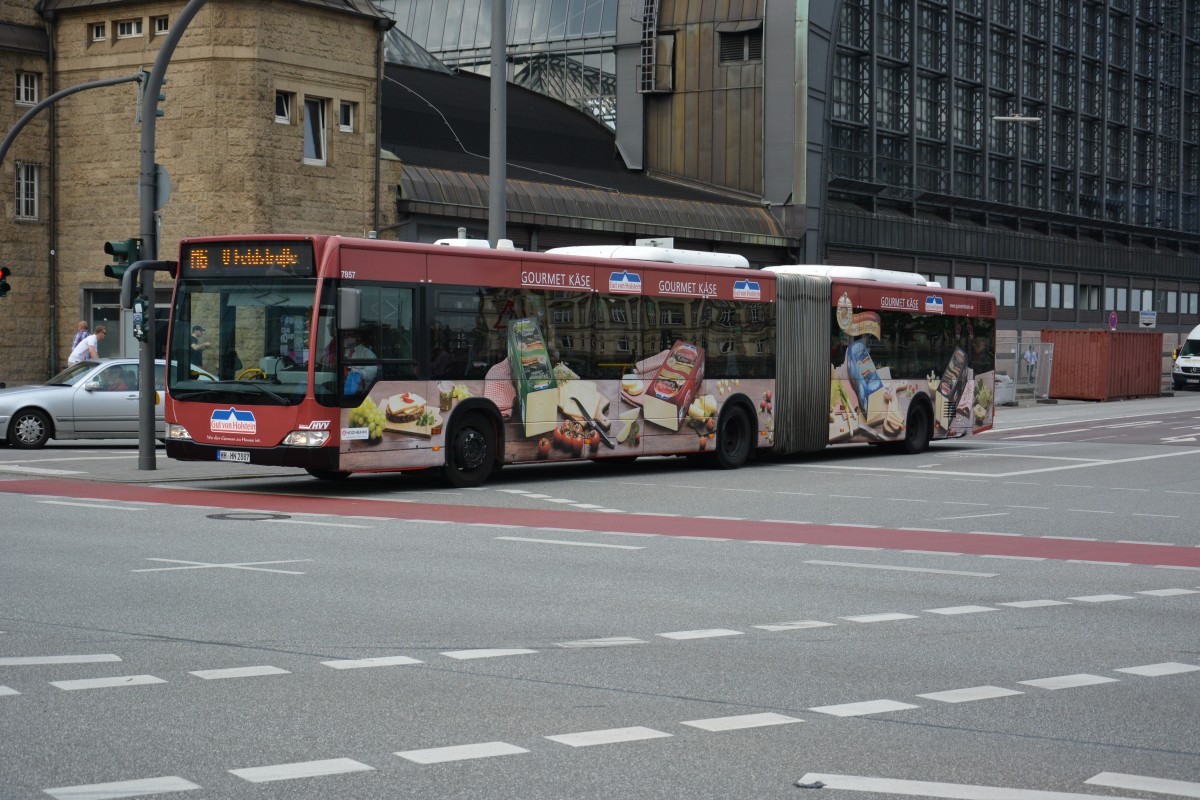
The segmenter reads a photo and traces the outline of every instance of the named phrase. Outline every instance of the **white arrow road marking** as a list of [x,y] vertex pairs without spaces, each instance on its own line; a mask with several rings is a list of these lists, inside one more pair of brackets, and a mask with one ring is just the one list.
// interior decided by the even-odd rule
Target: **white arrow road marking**
[[942,783],[835,774],[807,773],[797,783],[810,784],[820,781],[825,784],[825,789],[865,792],[955,800],[1134,800],[1133,798],[1011,788],[961,784]]
[[1200,783],[1164,779],[1120,773],[1103,772],[1084,782],[1088,784],[1138,791],[1168,794],[1191,798],[1200,798]]

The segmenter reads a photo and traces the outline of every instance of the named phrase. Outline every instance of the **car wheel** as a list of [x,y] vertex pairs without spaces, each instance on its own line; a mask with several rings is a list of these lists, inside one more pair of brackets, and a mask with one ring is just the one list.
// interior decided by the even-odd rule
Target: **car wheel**
[[13,447],[25,449],[42,448],[51,437],[51,424],[48,416],[43,412],[37,409],[23,409],[14,416],[10,425],[9,440]]
[[447,440],[446,459],[444,475],[448,483],[457,488],[469,488],[481,485],[493,471],[496,449],[494,428],[483,415],[472,412],[456,423]]

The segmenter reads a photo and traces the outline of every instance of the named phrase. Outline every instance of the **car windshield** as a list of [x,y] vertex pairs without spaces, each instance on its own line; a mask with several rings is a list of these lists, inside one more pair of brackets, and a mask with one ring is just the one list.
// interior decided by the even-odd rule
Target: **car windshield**
[[84,376],[97,366],[97,362],[91,361],[83,361],[71,365],[50,379],[47,383],[50,385],[60,385],[73,386],[83,380]]
[[[278,278],[260,279],[231,278],[214,280],[184,279],[178,284],[173,305],[169,360],[168,388],[174,398],[214,402],[285,405],[301,402],[307,390],[310,353],[309,334],[316,283],[311,279]],[[216,376],[217,381],[198,372],[197,367]]]
[[1188,339],[1184,344],[1179,353],[1180,356],[1200,356],[1200,339]]

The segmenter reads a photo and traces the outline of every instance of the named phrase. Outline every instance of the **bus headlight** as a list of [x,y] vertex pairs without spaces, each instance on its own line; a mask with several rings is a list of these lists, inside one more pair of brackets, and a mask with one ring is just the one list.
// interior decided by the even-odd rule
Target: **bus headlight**
[[186,428],[177,424],[169,424],[167,427],[167,438],[175,440],[191,440],[192,438],[190,434]]
[[324,445],[327,441],[329,437],[329,431],[314,431],[298,430],[290,433],[283,441],[283,445],[305,447],[319,447]]

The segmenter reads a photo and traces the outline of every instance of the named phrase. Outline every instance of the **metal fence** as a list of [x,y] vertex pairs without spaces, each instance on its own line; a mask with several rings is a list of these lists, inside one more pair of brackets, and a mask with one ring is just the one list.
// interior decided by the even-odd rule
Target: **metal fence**
[[1053,344],[1041,342],[1039,337],[1031,335],[1012,337],[998,337],[996,343],[996,369],[998,374],[1006,375],[1013,380],[1017,395],[1025,394],[1040,398],[1048,398],[1053,366]]

